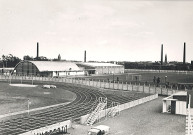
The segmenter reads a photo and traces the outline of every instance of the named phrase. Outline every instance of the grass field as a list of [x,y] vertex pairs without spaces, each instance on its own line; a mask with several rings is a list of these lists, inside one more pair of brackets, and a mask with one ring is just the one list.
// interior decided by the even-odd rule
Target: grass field
[[0,82],[0,106],[1,110],[0,111],[0,115],[3,114],[15,112],[20,111],[27,110],[28,106],[27,107],[28,102],[28,98],[30,102],[30,109],[41,107],[58,104],[61,103],[69,102],[73,101],[76,97],[76,95],[70,91],[59,88],[53,89],[44,89],[43,90],[42,85],[38,85],[38,86],[34,88],[28,87],[22,87],[10,86],[8,83]]
[[[165,73],[167,72],[144,71],[127,71],[127,73],[118,75],[117,74],[113,75],[114,74],[108,75],[109,74],[98,76],[88,76],[85,78],[89,78],[95,80],[113,81],[114,80],[116,82],[118,78],[119,82],[136,83],[141,83],[141,84],[145,83],[153,85],[153,81],[154,75],[157,79],[159,76],[160,80],[160,85],[165,85],[165,82],[168,82],[169,84],[169,86],[173,86],[174,87],[178,86],[178,88],[184,89],[185,86],[188,89],[192,89],[193,85],[193,73],[187,73],[189,74],[183,73],[177,73],[171,72]],[[141,75],[140,81],[139,79],[135,80],[136,79],[131,77],[135,75]],[[184,83],[184,85],[180,85],[179,83]],[[167,75],[167,79],[166,77]]]

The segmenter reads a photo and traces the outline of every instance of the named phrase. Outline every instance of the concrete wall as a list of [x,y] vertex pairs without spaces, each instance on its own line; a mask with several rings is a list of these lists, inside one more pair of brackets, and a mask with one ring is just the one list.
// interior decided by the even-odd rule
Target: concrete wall
[[123,90],[138,91],[146,93],[153,93],[151,94],[157,93],[163,95],[171,95],[174,93],[181,91],[182,90],[175,90],[171,88],[161,87],[163,86],[158,87],[145,85],[126,83],[128,84],[123,84],[123,82],[119,82],[115,83],[111,82],[104,82],[104,80],[95,81],[87,79],[83,80],[85,79],[66,78],[56,78],[48,77],[26,76],[18,76],[12,75],[14,76],[8,76],[0,75],[0,80],[8,81],[9,82],[13,79],[21,80],[21,84],[22,82],[22,80],[30,80],[32,83],[32,80],[45,81],[61,82],[70,83],[85,85],[94,87],[107,89],[116,90]]

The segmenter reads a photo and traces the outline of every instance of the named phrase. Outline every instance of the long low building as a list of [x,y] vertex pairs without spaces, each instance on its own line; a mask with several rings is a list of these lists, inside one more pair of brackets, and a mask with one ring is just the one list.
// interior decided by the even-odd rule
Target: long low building
[[78,66],[84,70],[85,74],[85,75],[96,74],[111,74],[124,73],[124,67],[123,65],[119,65],[110,63],[99,63],[83,62],[85,63],[81,62],[83,63],[77,63],[77,67]]
[[23,61],[19,63],[15,66],[15,67],[12,73],[13,74],[20,75],[24,75],[42,76],[49,77],[60,76],[77,75],[82,75],[84,74],[83,70],[80,69],[75,63],[62,61]]
[[81,75],[100,74],[111,74],[124,73],[124,66],[110,63],[82,63],[84,62],[78,63],[62,61],[22,61],[18,63],[13,70],[12,74],[19,75],[35,76],[39,76],[50,77],[59,76],[63,77],[73,75]]

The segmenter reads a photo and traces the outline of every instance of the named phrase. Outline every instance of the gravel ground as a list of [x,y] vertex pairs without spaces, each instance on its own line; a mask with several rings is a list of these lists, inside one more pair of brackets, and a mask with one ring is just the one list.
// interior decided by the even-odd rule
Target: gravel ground
[[[185,133],[185,116],[179,115],[165,114],[161,113],[162,109],[162,97],[159,97],[158,99],[145,103],[129,109],[122,111],[120,115],[116,117],[112,118],[108,118],[108,119],[94,125],[94,126],[101,125],[106,125],[110,126],[111,131],[110,135],[184,135]],[[91,128],[92,127],[82,125],[74,124],[73,123],[73,128],[71,128],[67,131],[72,135],[85,135],[87,134],[87,130]]]

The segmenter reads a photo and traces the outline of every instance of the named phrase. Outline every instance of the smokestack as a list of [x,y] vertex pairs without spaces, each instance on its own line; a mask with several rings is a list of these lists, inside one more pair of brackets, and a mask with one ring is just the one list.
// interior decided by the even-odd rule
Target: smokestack
[[161,46],[161,65],[163,65],[163,43]]
[[39,43],[37,41],[37,59],[39,56]]
[[186,43],[184,41],[184,45],[183,56],[183,63],[185,66],[186,60]]
[[84,62],[86,62],[86,49],[84,52]]
[[165,64],[167,64],[167,54],[165,54]]

